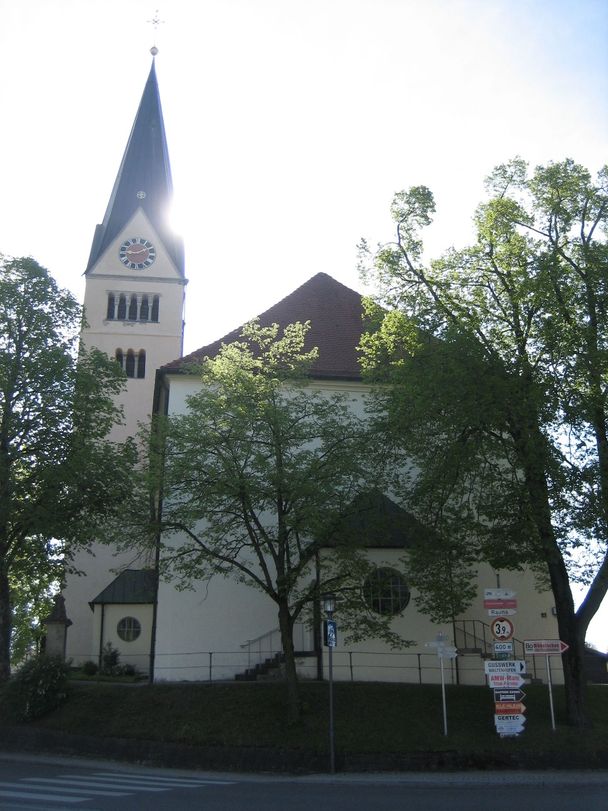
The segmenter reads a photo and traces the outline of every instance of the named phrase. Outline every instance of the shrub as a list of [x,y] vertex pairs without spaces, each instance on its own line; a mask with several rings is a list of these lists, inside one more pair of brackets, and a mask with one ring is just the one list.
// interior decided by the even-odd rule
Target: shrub
[[119,663],[119,658],[120,654],[118,650],[112,646],[110,642],[107,642],[102,651],[100,673],[104,675],[116,675],[120,672]]
[[41,717],[55,709],[67,699],[69,684],[68,679],[69,665],[59,657],[40,655],[29,660],[11,677],[4,690],[3,699],[6,704],[8,715],[15,720],[30,720]]
[[90,660],[83,663],[81,669],[84,674],[88,676],[92,676],[96,674],[98,670],[98,665],[93,661]]

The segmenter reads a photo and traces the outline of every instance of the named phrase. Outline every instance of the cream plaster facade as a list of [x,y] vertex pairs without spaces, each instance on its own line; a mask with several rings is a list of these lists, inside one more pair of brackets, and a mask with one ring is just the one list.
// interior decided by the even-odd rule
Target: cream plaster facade
[[[478,649],[489,655],[493,638],[490,628],[491,619],[483,606],[483,589],[499,586],[517,591],[518,611],[513,618],[516,659],[525,639],[557,639],[557,624],[552,611],[553,599],[551,592],[539,587],[532,572],[495,572],[485,565],[479,565],[477,597],[470,609],[453,624],[435,624],[416,608],[416,591],[412,589],[411,600],[404,612],[393,620],[393,629],[412,644],[395,651],[377,639],[346,645],[340,634],[334,656],[335,679],[440,683],[440,661],[430,644],[440,631],[462,651],[457,661],[444,660],[445,676],[448,683],[485,684],[484,661]],[[215,577],[207,581],[192,584],[192,590],[179,591],[169,582],[159,584],[154,677],[158,680],[221,680],[230,679],[281,651],[275,603],[261,592],[227,578]],[[199,389],[200,383],[194,376],[166,374],[165,381],[168,392],[168,414],[185,414],[187,398]],[[347,395],[351,407],[360,415],[364,412],[367,387],[357,383],[315,382],[310,387],[331,394],[338,392]],[[393,549],[372,549],[367,554],[379,566],[387,566],[400,570],[407,579],[407,552]],[[302,625],[295,628],[296,650],[313,653],[313,631]],[[317,678],[317,659],[311,655],[299,657],[298,668],[302,678]],[[534,661],[531,656],[528,660],[528,674],[545,679],[545,660]],[[559,682],[562,678],[560,657],[552,657],[553,680]],[[323,650],[323,671],[327,674],[327,652]],[[335,618],[339,628],[339,607]]]
[[[158,235],[143,211],[139,209],[87,274],[84,301],[86,324],[81,336],[84,346],[97,348],[114,358],[117,350],[144,350],[146,358],[145,377],[127,377],[125,389],[117,400],[123,411],[123,423],[115,426],[109,437],[119,442],[137,433],[138,426],[149,422],[152,410],[156,369],[182,355],[184,302],[186,281],[175,266]],[[65,593],[67,615],[76,618],[68,633],[67,656],[77,663],[99,657],[99,647],[94,637],[98,635],[88,603],[107,586],[122,569],[149,566],[154,562],[137,554],[118,554],[110,547],[95,543],[90,550],[77,555],[73,565],[85,574],[69,576]],[[108,319],[108,297],[112,295],[159,296],[158,323],[150,320]],[[136,236],[149,240],[156,247],[156,259],[150,267],[135,271],[127,269],[118,258],[121,242]],[[149,626],[147,639],[148,651],[151,637]]]

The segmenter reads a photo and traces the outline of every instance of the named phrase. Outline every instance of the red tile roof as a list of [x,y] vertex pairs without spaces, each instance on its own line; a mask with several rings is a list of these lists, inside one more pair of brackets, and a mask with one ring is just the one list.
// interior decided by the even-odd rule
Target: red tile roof
[[[319,351],[318,360],[311,366],[312,377],[349,380],[361,380],[357,348],[364,328],[362,298],[360,294],[337,281],[327,274],[320,272],[258,317],[261,325],[266,326],[276,323],[283,327],[298,321],[303,322],[308,320],[312,323],[306,339],[306,350],[317,347]],[[162,367],[163,372],[178,372],[188,364],[199,362],[205,357],[214,357],[219,351],[222,344],[227,344],[240,338],[241,326],[218,340]]]

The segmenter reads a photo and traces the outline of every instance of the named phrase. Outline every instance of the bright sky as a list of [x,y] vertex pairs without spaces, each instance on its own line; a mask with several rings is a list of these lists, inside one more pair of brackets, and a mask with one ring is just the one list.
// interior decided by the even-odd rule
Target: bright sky
[[[392,236],[388,207],[394,191],[417,184],[427,184],[435,194],[438,212],[428,240],[430,255],[468,240],[471,215],[483,192],[483,179],[495,165],[519,153],[533,164],[571,157],[595,171],[606,161],[608,137],[608,3],[604,0],[199,0],[165,0],[156,35],[149,21],[155,16],[155,0],[0,0],[0,252],[12,256],[32,255],[80,298],[94,227],[102,219],[150,67],[150,45],[160,48],[156,63],[176,192],[176,219],[185,238],[188,276],[185,351],[193,351],[263,311],[320,270],[363,292],[356,270],[356,244],[363,235],[373,244]],[[604,629],[591,638],[605,650],[608,640]]]

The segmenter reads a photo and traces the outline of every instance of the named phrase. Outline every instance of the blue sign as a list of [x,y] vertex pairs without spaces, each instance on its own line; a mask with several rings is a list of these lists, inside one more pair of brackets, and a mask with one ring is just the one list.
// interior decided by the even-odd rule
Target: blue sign
[[336,647],[337,641],[337,626],[336,621],[332,620],[324,620],[324,644],[328,647]]

